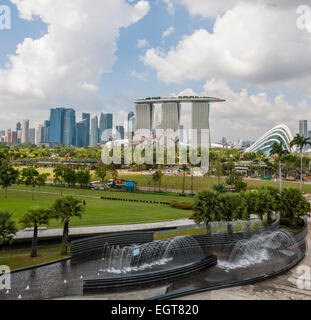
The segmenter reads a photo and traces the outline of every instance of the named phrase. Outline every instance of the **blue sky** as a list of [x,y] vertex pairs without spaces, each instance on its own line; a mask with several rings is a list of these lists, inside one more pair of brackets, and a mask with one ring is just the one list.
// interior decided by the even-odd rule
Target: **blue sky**
[[[260,20],[261,10],[270,10],[268,13],[274,14],[271,8],[263,7],[246,0],[244,5],[234,1],[231,6],[223,5],[220,10],[206,13],[206,3],[211,0],[172,0],[174,13],[170,12],[164,0],[148,1],[128,1],[132,7],[140,2],[144,2],[142,9],[124,6],[125,0],[118,0],[119,5],[126,10],[138,12],[141,16],[137,21],[119,22],[109,30],[109,24],[98,24],[95,37],[93,27],[82,35],[80,30],[74,31],[68,30],[67,48],[65,43],[60,43],[66,51],[70,50],[70,38],[78,60],[90,56],[89,69],[95,68],[91,76],[86,68],[80,72],[79,68],[75,68],[62,78],[45,82],[51,73],[39,67],[43,60],[35,61],[42,54],[37,44],[52,51],[56,48],[61,35],[56,33],[54,41],[47,44],[43,37],[49,34],[47,20],[52,27],[58,27],[57,15],[48,12],[49,8],[42,5],[35,7],[35,0],[0,0],[0,5],[9,5],[12,13],[12,30],[0,30],[0,69],[6,72],[0,82],[0,89],[10,97],[0,101],[0,126],[5,129],[12,127],[24,117],[32,118],[34,127],[49,117],[49,108],[60,106],[71,106],[75,108],[79,119],[81,111],[88,111],[94,114],[102,111],[113,112],[122,119],[122,114],[134,109],[133,99],[151,96],[167,96],[179,93],[186,89],[190,89],[199,94],[217,95],[228,100],[224,112],[219,105],[211,117],[215,140],[219,140],[223,135],[237,139],[253,139],[272,126],[288,120],[288,124],[293,131],[299,118],[311,116],[309,108],[310,98],[308,89],[302,89],[310,79],[300,74],[293,74],[294,67],[288,66],[288,75],[282,75],[288,64],[283,63],[280,52],[265,48],[270,43],[259,43],[264,38],[255,33],[250,39],[254,46],[267,53],[263,58],[259,56],[258,60],[246,61],[250,55],[244,55],[243,47],[248,50],[243,33],[245,29],[223,32],[224,28],[230,24],[230,19],[238,19],[233,29],[241,22],[252,27],[253,20],[246,18],[256,11]],[[101,60],[106,54],[105,49],[86,51],[79,58],[79,50],[85,46],[96,44],[96,36],[105,38],[109,32],[119,32],[119,36],[112,37],[111,42],[116,41],[117,46],[116,51],[107,49],[108,57],[115,56],[116,60],[113,64]],[[222,66],[226,63],[218,52],[218,44],[224,48],[221,52],[228,52],[233,57],[235,53],[238,59],[242,58],[253,73],[245,74],[223,70]],[[88,86],[98,88],[96,95],[80,93],[76,95],[77,89],[76,84],[68,85],[77,72],[79,78],[76,83],[83,81],[82,71],[86,74]],[[105,17],[105,6],[98,1],[98,11],[102,10],[103,19],[113,22],[119,19],[117,9]],[[193,56],[186,53],[198,30],[205,31],[201,34],[203,46],[194,42]],[[286,30],[270,30],[283,37],[280,41],[282,51],[294,39],[286,39]],[[296,13],[296,6],[281,8],[279,15],[289,15],[293,17]],[[99,82],[96,78],[96,63],[103,64],[102,69],[111,69],[110,73],[102,71]],[[59,62],[59,57],[51,66],[64,70],[71,60]],[[252,112],[255,108],[267,115],[267,119],[258,120]],[[232,38],[241,43],[241,51],[231,44],[226,48],[226,41],[231,42]],[[17,55],[16,66],[5,68],[10,61],[9,55]],[[164,64],[173,70],[171,78],[165,78]],[[300,57],[298,51],[292,51],[293,59],[306,60],[308,55]],[[35,13],[30,20],[19,18],[20,14],[27,15],[29,10]],[[149,45],[138,49],[137,40],[146,40]],[[297,114],[295,118],[287,116],[286,112],[297,109]],[[164,39],[162,34],[169,28],[173,28],[173,32]],[[221,27],[219,32],[213,32],[216,19]],[[208,47],[206,54],[208,58],[204,61],[204,55],[195,56]],[[187,73],[187,60],[193,68],[193,74]],[[268,66],[270,60],[281,61],[279,66],[272,65]],[[20,44],[25,52],[16,54],[16,47]],[[274,73],[269,71],[274,66],[280,75],[273,77]],[[51,1],[51,6],[61,6],[61,1]],[[5,116],[8,107],[17,112]],[[303,40],[306,48],[310,46],[304,35]],[[25,45],[25,38],[32,39],[31,44]],[[186,47],[182,48],[181,43],[186,36]],[[19,85],[19,89],[11,88],[16,81]],[[261,74],[266,67],[267,79]],[[68,88],[68,92],[59,92],[61,88]],[[107,0],[112,9],[114,5],[111,0]],[[42,78],[34,79],[42,71]],[[268,15],[262,11],[262,20]],[[263,92],[267,101],[261,101]],[[71,0],[68,3],[75,7],[75,2]],[[64,13],[67,18],[71,15],[69,11]],[[256,68],[257,61],[263,65]],[[12,86],[7,90],[6,82]],[[97,14],[90,11],[90,17]],[[246,122],[249,128],[244,132]],[[178,68],[184,69],[179,75]],[[224,39],[224,34],[228,34],[228,39]],[[216,52],[213,57],[209,51]],[[232,37],[229,32],[235,32]],[[34,61],[27,63],[33,57]],[[28,90],[28,80],[31,84]],[[201,59],[202,63],[195,64]]]

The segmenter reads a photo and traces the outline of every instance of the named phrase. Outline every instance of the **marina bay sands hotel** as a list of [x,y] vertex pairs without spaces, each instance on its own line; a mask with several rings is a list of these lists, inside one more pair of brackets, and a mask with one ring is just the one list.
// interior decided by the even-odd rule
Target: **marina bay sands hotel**
[[136,121],[135,128],[136,130],[143,129],[153,130],[158,129],[166,130],[171,129],[175,131],[182,130],[197,129],[198,131],[204,129],[210,129],[209,119],[210,113],[210,104],[213,103],[225,102],[225,100],[211,97],[171,97],[167,98],[149,98],[137,100],[135,101],[136,111]]

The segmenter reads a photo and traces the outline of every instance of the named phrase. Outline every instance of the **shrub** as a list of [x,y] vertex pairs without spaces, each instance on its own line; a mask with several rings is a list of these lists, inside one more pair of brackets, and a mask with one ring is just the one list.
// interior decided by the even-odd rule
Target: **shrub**
[[170,206],[176,208],[184,210],[192,210],[193,208],[193,204],[189,203],[182,202],[172,201],[170,204]]
[[199,223],[208,221],[213,221],[220,220],[220,216],[219,218],[218,213],[216,210],[217,205],[218,207],[219,198],[220,194],[215,191],[209,190],[204,191],[200,192],[196,195],[193,207],[194,215],[194,221],[199,224]]
[[310,211],[310,203],[306,200],[301,191],[295,188],[286,188],[288,189],[283,189],[280,195],[279,210],[282,218],[288,218],[292,226],[297,226],[297,220],[302,218],[304,216],[309,215]]

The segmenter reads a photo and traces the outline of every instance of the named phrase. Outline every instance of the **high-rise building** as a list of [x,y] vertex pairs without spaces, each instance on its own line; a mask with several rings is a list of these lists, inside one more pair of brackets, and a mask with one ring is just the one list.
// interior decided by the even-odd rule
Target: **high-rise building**
[[82,120],[86,120],[87,129],[85,130],[87,131],[86,134],[87,135],[86,138],[86,142],[85,146],[89,146],[90,142],[90,123],[91,117],[89,113],[82,113]]
[[29,142],[30,138],[29,140],[29,120],[23,120],[22,122],[21,139],[21,143]]
[[9,129],[7,132],[7,142],[11,144],[16,143],[17,143],[17,131],[13,131]]
[[75,144],[76,139],[75,134],[76,122],[75,111],[71,108],[66,109],[64,108],[57,108],[55,109],[51,109],[50,115],[49,136],[49,143],[56,143],[60,145],[64,144],[70,146]]
[[108,142],[110,137],[112,136],[113,124],[113,114],[108,113],[108,114],[101,113],[100,120],[99,137],[99,141],[102,142]]
[[98,118],[96,115],[95,117],[91,119],[90,130],[90,147],[96,147],[99,141],[99,135],[98,122]]
[[118,134],[118,135],[122,141],[123,140],[124,140],[125,135],[125,131],[124,126],[118,125],[117,127],[116,125],[116,130]]
[[4,137],[6,135],[6,131],[4,130],[0,130],[0,137]]
[[16,131],[18,131],[22,129],[21,123],[19,121],[16,125]]
[[49,138],[49,142],[52,143],[57,143],[58,145],[62,145],[63,143],[63,136],[64,116],[64,108],[58,108],[54,109],[50,109],[50,117]]
[[75,112],[76,111],[71,108],[69,109],[65,109],[64,112],[64,117],[63,136],[63,140],[62,144],[66,145],[67,146],[74,146],[76,142],[76,117]]
[[89,145],[88,143],[89,139],[89,127],[88,120],[86,119],[84,119],[82,120],[76,124],[76,146],[82,148],[80,147],[85,147]]
[[18,130],[17,133],[17,143],[21,143],[22,131],[23,130]]
[[36,129],[34,128],[30,128],[29,131],[29,141],[31,144],[35,144],[37,142],[35,141],[36,135]]
[[36,144],[38,145],[43,142],[44,142],[43,139],[43,134],[44,130],[43,130],[44,128],[42,124],[41,123],[38,127],[37,131]]
[[44,121],[42,136],[42,141],[40,142],[47,143],[50,141],[49,136],[50,125],[50,121],[48,120]]
[[300,120],[299,123],[299,134],[304,136],[305,137],[309,136],[308,135],[308,121],[306,120]]

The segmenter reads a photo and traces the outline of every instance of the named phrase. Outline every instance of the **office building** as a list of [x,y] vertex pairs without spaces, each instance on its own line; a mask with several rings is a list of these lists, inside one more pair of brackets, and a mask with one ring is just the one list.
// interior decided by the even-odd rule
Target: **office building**
[[22,126],[20,122],[19,121],[16,125],[16,131],[20,131],[22,128]]
[[50,139],[49,138],[50,122],[51,121],[47,120],[45,121],[44,121],[42,136],[42,141],[40,142],[45,143],[49,143]]
[[87,129],[85,130],[87,131],[86,134],[86,142],[85,146],[89,146],[90,142],[90,121],[91,117],[89,113],[82,113],[82,120],[86,120]]
[[29,131],[29,141],[31,144],[35,144],[36,143],[35,138],[36,140],[36,129],[34,128],[30,128]]
[[299,134],[304,136],[305,137],[309,136],[308,135],[308,121],[306,120],[300,120],[299,123]]
[[76,142],[76,119],[75,110],[71,109],[65,109],[64,112],[64,116],[63,135],[63,140],[62,144],[66,145],[67,146],[74,146]]
[[64,113],[65,109],[63,108],[57,108],[55,109],[51,109],[50,112],[50,117],[49,138],[49,142],[51,143],[55,143],[59,145],[63,145],[63,135],[64,117]]
[[89,126],[88,121],[89,120],[85,119],[83,120],[82,120],[76,124],[76,146],[82,148],[80,147],[85,147],[89,145]]
[[119,125],[117,126],[116,127],[116,131],[118,138],[119,139],[124,140],[125,135],[125,131],[124,126]]
[[90,128],[90,147],[96,147],[99,141],[99,133],[98,122],[98,118],[96,115],[95,117],[91,119]]
[[43,139],[43,128],[44,128],[42,124],[41,123],[38,127],[37,131],[36,144],[38,145],[44,142]]
[[21,134],[21,143],[25,143],[30,141],[29,132],[29,120],[24,120],[22,121]]
[[100,119],[99,136],[99,141],[104,143],[109,141],[110,137],[112,136],[113,124],[113,114],[108,113],[108,114],[101,113]]

